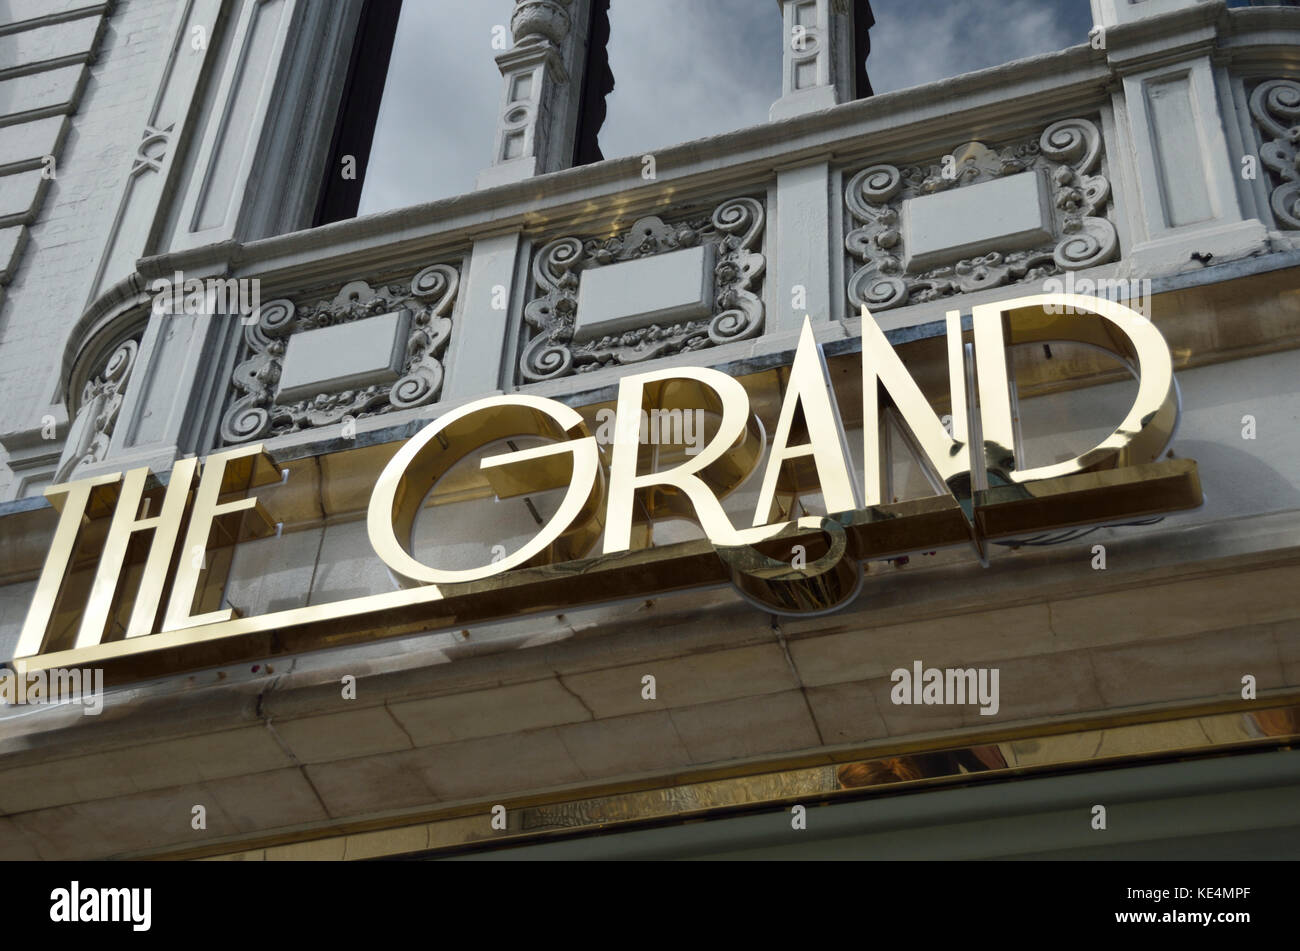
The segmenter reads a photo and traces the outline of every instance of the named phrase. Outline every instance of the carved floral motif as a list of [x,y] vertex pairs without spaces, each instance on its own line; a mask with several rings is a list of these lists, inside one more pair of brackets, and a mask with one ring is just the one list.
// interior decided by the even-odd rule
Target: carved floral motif
[[[657,217],[642,218],[627,233],[606,239],[561,238],[544,245],[533,261],[533,279],[538,296],[525,307],[524,318],[533,332],[525,347],[519,364],[522,381],[535,382],[608,367],[632,364],[659,357],[752,338],[762,332],[764,309],[757,291],[767,264],[759,249],[765,220],[763,203],[751,198],[735,198],[720,204],[711,215],[668,223]],[[714,270],[714,313],[711,317],[665,325],[653,324],[574,345],[579,283],[583,271],[629,260],[707,244],[715,245]]]
[[[848,281],[848,296],[856,311],[864,304],[877,311],[1025,281],[1034,281],[1069,270],[1080,270],[1112,261],[1118,250],[1117,233],[1105,214],[1111,199],[1110,183],[1100,172],[1102,138],[1094,122],[1072,118],[1052,124],[1039,138],[995,151],[976,141],[965,145],[941,165],[902,168],[879,164],[856,173],[847,187],[845,199],[852,221],[845,248],[861,263]],[[904,201],[1028,171],[1051,177],[1057,244],[1036,249],[991,253],[918,272],[908,271],[901,220]]]
[[[232,383],[238,395],[222,419],[221,436],[227,445],[337,423],[347,417],[362,418],[428,404],[439,398],[444,372],[441,360],[453,325],[449,315],[455,300],[459,282],[458,270],[448,265],[434,265],[421,270],[407,286],[392,284],[375,289],[360,280],[346,284],[334,298],[300,308],[285,298],[261,305],[245,328],[245,355],[234,371]],[[391,384],[319,393],[310,398],[282,403],[276,398],[281,369],[288,342],[294,334],[403,310],[411,314],[402,377]]]
[[1276,80],[1263,83],[1254,90],[1250,100],[1250,111],[1264,139],[1260,152],[1261,161],[1273,174],[1274,187],[1270,197],[1270,204],[1279,225],[1288,229],[1300,229],[1300,81]]
[[108,357],[99,372],[85,384],[70,437],[76,447],[56,475],[55,481],[59,482],[74,478],[79,471],[106,458],[110,443],[123,402],[126,388],[138,357],[139,344],[137,339],[129,339],[120,344]]

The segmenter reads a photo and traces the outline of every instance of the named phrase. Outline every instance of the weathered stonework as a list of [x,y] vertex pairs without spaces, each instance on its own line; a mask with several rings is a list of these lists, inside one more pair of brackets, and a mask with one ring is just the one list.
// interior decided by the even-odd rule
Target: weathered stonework
[[[407,287],[396,283],[374,288],[360,280],[345,284],[335,297],[300,307],[288,299],[269,301],[252,314],[244,331],[244,357],[234,371],[232,383],[238,395],[221,420],[221,438],[226,445],[342,422],[346,417],[363,418],[424,405],[438,400],[445,372],[441,361],[452,327],[451,313],[461,277],[457,268],[441,263],[420,270]],[[350,387],[348,378],[323,371],[316,394],[296,400],[304,388],[299,384],[288,397],[282,396],[280,384],[287,347],[295,335],[397,313],[404,314],[400,325],[405,331],[404,359],[398,361],[401,377],[390,383],[375,383],[359,388]]]
[[[1035,139],[1011,144],[996,151],[979,142],[969,142],[935,164],[905,167],[882,164],[863,169],[850,178],[845,195],[848,228],[846,247],[851,256],[847,292],[855,314],[864,305],[878,311],[1016,283],[1038,280],[1069,270],[1080,270],[1113,261],[1119,250],[1117,231],[1107,216],[1112,191],[1103,166],[1103,141],[1095,122],[1080,118],[1055,122]],[[934,267],[915,267],[909,259],[903,213],[908,202],[1026,173],[1041,176],[1050,187],[1053,238],[1034,248],[1001,247]]]
[[[531,333],[519,362],[520,382],[537,382],[608,367],[635,364],[647,360],[755,337],[763,331],[764,310],[760,289],[767,262],[760,249],[765,222],[765,205],[755,198],[735,198],[721,203],[709,216],[677,218],[672,224],[653,216],[638,220],[627,233],[607,239],[558,238],[544,245],[533,259],[534,296],[523,312]],[[581,274],[599,268],[697,246],[713,248],[713,313],[708,317],[666,325],[651,323],[581,343],[575,342]]]

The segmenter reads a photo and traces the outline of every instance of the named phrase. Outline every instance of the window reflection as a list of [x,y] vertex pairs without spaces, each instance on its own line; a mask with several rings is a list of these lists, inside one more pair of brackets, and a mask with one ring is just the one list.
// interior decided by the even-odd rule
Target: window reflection
[[503,27],[508,41],[513,0],[407,0],[402,6],[358,210],[361,215],[408,206],[472,191],[477,174],[490,163],[503,83],[494,58],[501,50],[492,48],[493,27]]
[[1002,752],[997,745],[985,745],[944,751],[916,753],[848,764],[838,767],[837,776],[841,788],[863,788],[922,779],[954,776],[961,774],[1003,769],[1008,765]]
[[781,96],[782,22],[780,6],[772,0],[613,0],[610,11],[609,59],[616,84],[608,100],[608,114],[600,133],[601,150],[607,159],[642,154],[650,150],[767,122],[770,105]]
[[[603,125],[597,113],[604,87],[592,89],[586,136],[574,145],[577,163],[632,155],[767,122],[770,107],[781,96],[782,18],[779,4],[765,0],[612,0],[609,11],[608,61],[615,79]],[[369,80],[379,103],[369,156],[357,155],[360,194],[356,214],[371,214],[470,192],[479,173],[491,163],[502,82],[495,60],[494,35],[507,37],[514,0],[370,0],[372,7],[400,13],[386,76]],[[961,4],[916,3],[912,0],[872,0],[875,23],[870,32],[870,85],[879,94],[1086,42],[1091,24],[1089,0],[968,0]],[[350,216],[356,190],[350,197],[321,221]],[[362,47],[360,57],[378,57],[380,42]]]
[[1087,43],[1092,20],[1089,0],[964,0],[960,3],[916,2],[912,0],[871,0],[876,23],[871,32],[871,56],[868,64],[873,88],[877,94],[902,89],[1036,55]]

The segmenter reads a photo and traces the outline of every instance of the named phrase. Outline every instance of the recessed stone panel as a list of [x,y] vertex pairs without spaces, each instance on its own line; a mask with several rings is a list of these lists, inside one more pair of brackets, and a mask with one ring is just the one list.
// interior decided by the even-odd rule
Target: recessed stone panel
[[657,323],[686,321],[706,317],[712,312],[712,247],[701,246],[632,260],[583,271],[580,279],[575,334],[575,340],[587,340]]
[[1035,171],[1017,174],[906,201],[903,207],[905,245],[909,253],[907,268],[912,272],[995,251],[1005,252],[1031,248],[1053,242],[1051,202],[1046,180]]
[[400,377],[405,353],[410,318],[406,311],[397,311],[361,320],[295,334],[289,338],[283,362],[277,399],[281,402],[310,398],[318,394],[392,383]]

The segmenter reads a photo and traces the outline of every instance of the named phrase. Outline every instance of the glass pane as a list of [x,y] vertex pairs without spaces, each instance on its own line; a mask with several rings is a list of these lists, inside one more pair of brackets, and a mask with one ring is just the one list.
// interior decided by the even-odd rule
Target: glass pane
[[409,0],[403,3],[358,212],[362,215],[408,206],[472,191],[477,174],[490,164],[502,86],[492,43],[494,27],[502,27],[509,43],[509,24],[513,0]]

